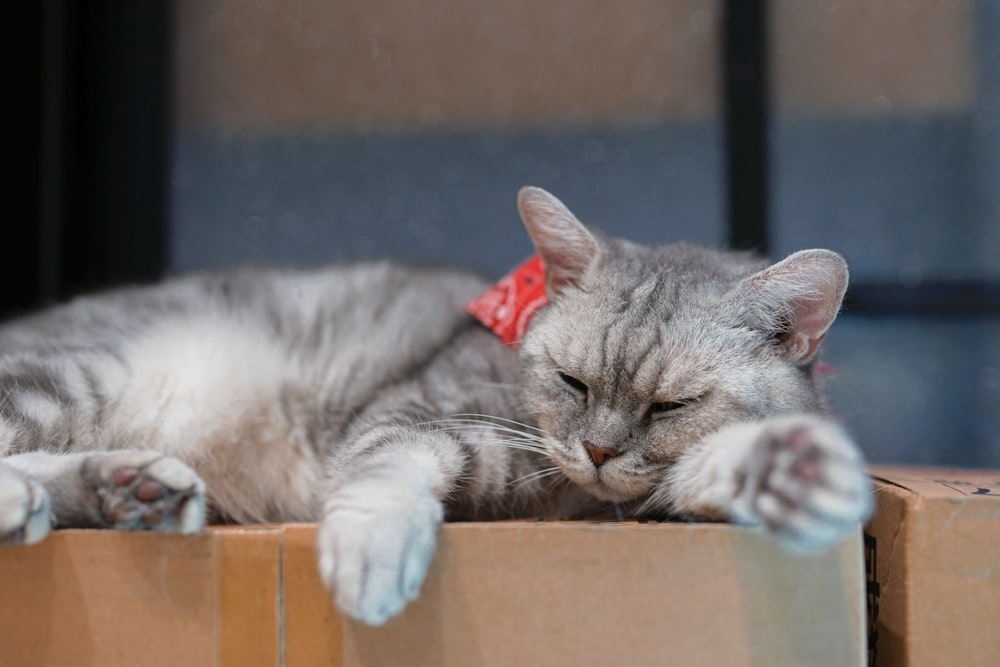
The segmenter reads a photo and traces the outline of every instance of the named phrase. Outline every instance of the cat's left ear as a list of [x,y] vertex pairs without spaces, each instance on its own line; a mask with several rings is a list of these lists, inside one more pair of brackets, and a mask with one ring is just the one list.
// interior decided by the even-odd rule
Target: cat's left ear
[[796,252],[785,259],[743,280],[735,291],[746,324],[773,336],[785,357],[796,364],[806,364],[815,356],[826,333],[838,314],[847,288],[849,273],[846,261],[838,253],[828,250],[815,249]]
[[520,189],[518,196],[518,207],[525,226],[545,267],[546,288],[550,298],[554,297],[568,285],[579,284],[584,274],[597,260],[601,253],[600,245],[594,236],[559,199],[541,188],[527,186]]

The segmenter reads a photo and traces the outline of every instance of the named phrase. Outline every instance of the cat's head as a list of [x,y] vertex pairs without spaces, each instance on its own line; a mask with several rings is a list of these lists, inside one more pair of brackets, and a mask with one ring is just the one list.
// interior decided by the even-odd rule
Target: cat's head
[[683,450],[724,425],[782,413],[818,410],[818,399],[810,368],[822,339],[839,310],[847,283],[847,265],[839,254],[826,250],[803,250],[773,265],[746,253],[724,252],[683,244],[651,248],[607,237],[583,225],[558,199],[543,190],[529,187],[520,190],[518,203],[524,223],[545,266],[549,304],[534,317],[521,346],[526,401],[543,431],[547,451],[568,477],[599,498],[624,502],[647,495]]

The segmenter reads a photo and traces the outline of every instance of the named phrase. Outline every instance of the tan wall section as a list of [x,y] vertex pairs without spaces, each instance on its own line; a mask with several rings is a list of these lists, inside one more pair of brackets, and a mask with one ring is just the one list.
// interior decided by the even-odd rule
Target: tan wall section
[[717,106],[717,4],[700,0],[506,0],[497,3],[478,0],[265,0],[252,3],[241,0],[183,0],[179,2],[177,59],[181,127],[279,131],[396,126],[494,125],[514,123],[606,122],[706,116]]
[[[491,126],[519,124],[641,122],[710,117],[719,104],[719,3],[702,0],[507,0],[500,2],[465,0],[179,0],[177,67],[179,118],[182,129],[288,132],[386,127]],[[975,98],[975,69],[973,65],[973,0],[775,0],[770,23],[775,94],[778,110],[795,113],[872,114],[921,111],[950,112],[968,110]]]
[[897,112],[952,112],[970,109],[975,99],[974,34],[974,7],[971,0],[825,0],[819,1],[775,0],[770,7],[777,109],[791,112],[875,115]]

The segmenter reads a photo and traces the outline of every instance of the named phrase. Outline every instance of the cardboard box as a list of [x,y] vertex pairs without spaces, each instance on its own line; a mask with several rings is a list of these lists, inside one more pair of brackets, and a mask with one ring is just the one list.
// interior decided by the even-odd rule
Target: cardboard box
[[592,665],[862,665],[864,656],[860,534],[827,554],[803,558],[789,555],[768,538],[750,530],[722,525],[663,525],[511,522],[447,525],[433,572],[421,597],[403,615],[377,630],[349,622],[344,624],[344,665],[397,665],[428,666],[511,665],[581,666]]
[[866,529],[865,545],[868,580],[869,632],[869,658],[877,666],[972,665],[995,664],[1000,657],[1000,471],[978,471],[876,466],[872,471],[875,480],[876,512]]
[[504,522],[448,524],[441,531],[441,546],[421,596],[402,616],[377,629],[341,619],[319,581],[314,556],[314,525],[212,529],[191,537],[92,531],[60,531],[36,547],[0,550],[0,662],[3,666],[145,665],[226,666],[405,665],[625,665],[698,664],[860,665],[864,658],[864,583],[860,532],[837,549],[811,558],[788,555],[764,536],[747,529],[723,525]]
[[239,529],[215,529],[193,536],[78,530],[59,531],[34,547],[0,549],[0,666],[5,667],[155,665],[244,665],[248,667],[279,664],[280,642],[281,530],[270,526]]

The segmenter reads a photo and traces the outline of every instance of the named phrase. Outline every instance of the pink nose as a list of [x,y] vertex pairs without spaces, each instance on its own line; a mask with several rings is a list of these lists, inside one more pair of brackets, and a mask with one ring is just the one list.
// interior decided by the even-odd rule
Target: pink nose
[[598,446],[588,441],[581,443],[586,450],[595,466],[599,467],[603,465],[607,459],[613,458],[621,454],[618,451],[604,447]]

